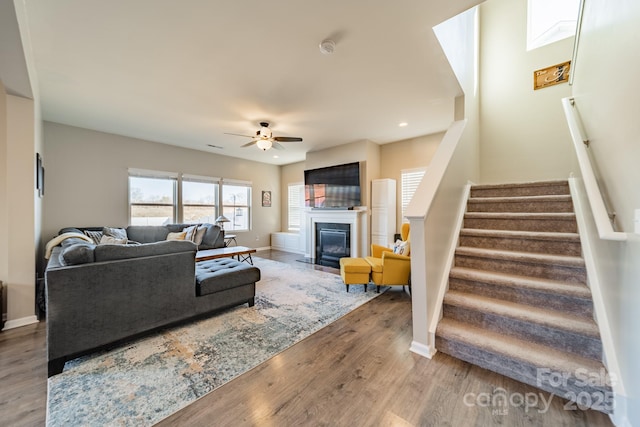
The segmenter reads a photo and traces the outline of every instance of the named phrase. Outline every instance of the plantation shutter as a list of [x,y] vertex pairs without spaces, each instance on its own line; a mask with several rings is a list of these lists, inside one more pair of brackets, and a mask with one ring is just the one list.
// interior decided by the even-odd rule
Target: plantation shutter
[[406,209],[412,198],[426,171],[426,168],[420,168],[401,171],[401,209],[403,220],[405,215]]

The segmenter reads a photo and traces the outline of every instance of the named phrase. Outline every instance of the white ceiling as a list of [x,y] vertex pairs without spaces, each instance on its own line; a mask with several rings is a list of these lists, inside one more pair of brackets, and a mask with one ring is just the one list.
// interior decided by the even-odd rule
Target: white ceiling
[[[306,152],[365,139],[381,144],[445,130],[453,119],[453,99],[462,93],[432,31],[433,26],[477,4],[481,0],[373,0],[181,0],[24,0],[44,119],[50,121],[268,163],[285,164],[304,160]],[[261,121],[270,121],[274,136],[300,136],[304,143],[284,143],[286,150],[260,151],[257,147],[239,148],[251,139],[228,135],[224,132],[254,135]],[[327,36],[337,41],[334,55],[323,55],[317,46]],[[209,143],[223,148],[208,148]]]

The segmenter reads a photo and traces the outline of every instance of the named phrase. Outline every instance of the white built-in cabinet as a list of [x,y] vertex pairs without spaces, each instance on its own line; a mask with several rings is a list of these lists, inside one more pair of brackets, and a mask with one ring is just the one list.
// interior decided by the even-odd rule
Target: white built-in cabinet
[[300,234],[299,233],[283,232],[277,232],[271,234],[271,248],[284,251],[304,254],[304,243]]
[[389,247],[393,244],[393,239],[396,232],[396,181],[393,179],[378,179],[372,180],[371,201],[371,243],[384,246]]

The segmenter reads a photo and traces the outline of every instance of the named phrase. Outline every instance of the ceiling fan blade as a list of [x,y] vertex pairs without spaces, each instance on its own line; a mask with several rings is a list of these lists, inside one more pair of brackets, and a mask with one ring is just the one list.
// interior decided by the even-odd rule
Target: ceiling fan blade
[[302,142],[303,140],[302,138],[298,137],[275,137],[273,138],[275,141],[284,142]]
[[278,150],[284,150],[285,148],[284,146],[275,141],[272,142],[272,147]]
[[245,137],[254,138],[255,136],[244,135],[240,134],[230,133],[224,133],[224,134],[236,136],[240,136]]
[[248,147],[256,144],[257,142],[257,140],[254,140],[241,146],[241,148]]

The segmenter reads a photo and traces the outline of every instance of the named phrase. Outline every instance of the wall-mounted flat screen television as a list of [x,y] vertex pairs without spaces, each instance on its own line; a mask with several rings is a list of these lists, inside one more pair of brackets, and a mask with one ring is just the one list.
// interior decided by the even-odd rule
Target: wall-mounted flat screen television
[[361,205],[360,170],[360,162],[345,164],[304,171],[305,183],[305,206],[315,208],[350,208]]

